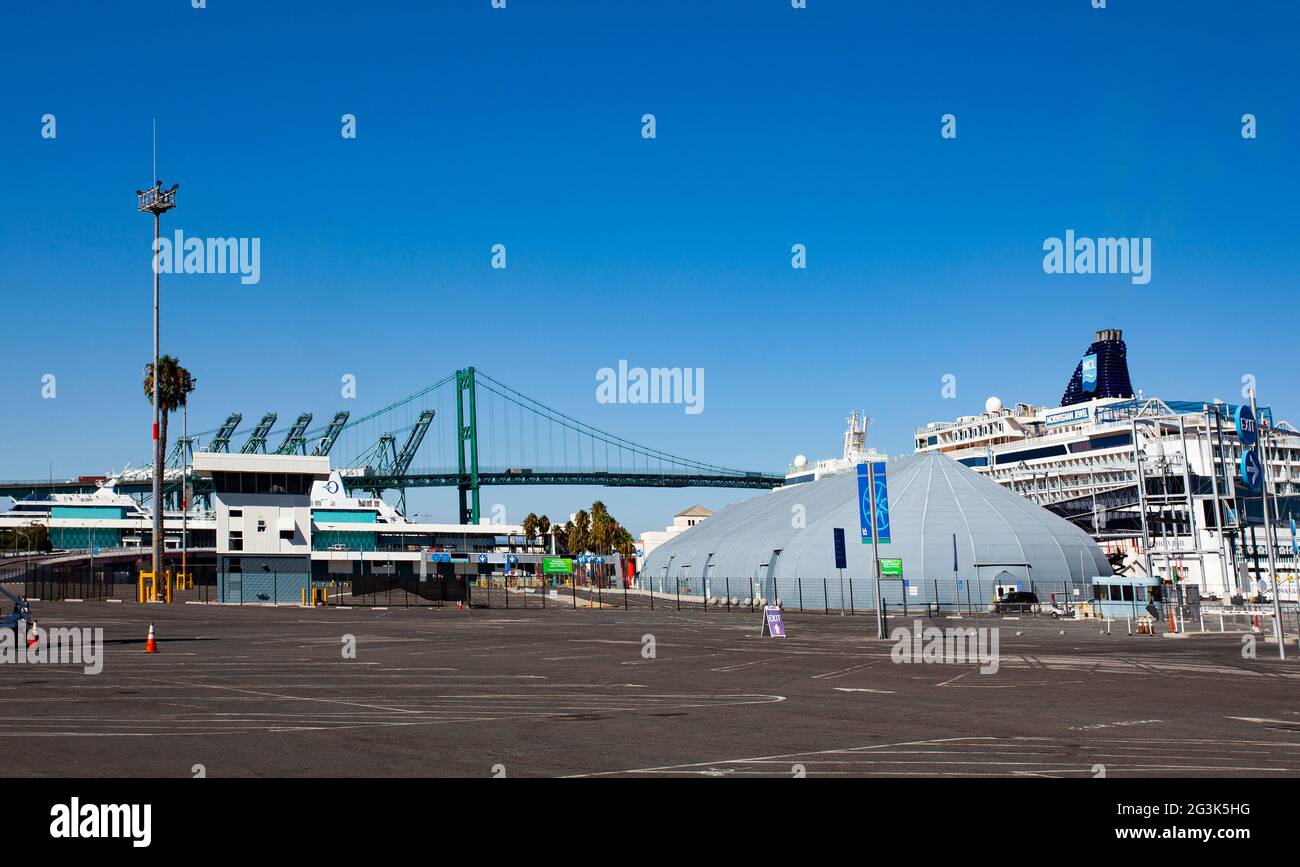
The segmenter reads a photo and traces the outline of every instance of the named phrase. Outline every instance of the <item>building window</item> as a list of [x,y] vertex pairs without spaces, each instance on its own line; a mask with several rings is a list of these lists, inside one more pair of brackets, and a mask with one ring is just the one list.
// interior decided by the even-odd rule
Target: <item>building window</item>
[[287,529],[285,530],[280,530],[279,535],[281,540],[289,541],[293,542],[295,534],[293,529]]
[[229,517],[233,518],[242,517],[242,509],[235,509],[231,508],[229,512]]
[[257,522],[257,532],[262,533],[266,531],[266,521],[259,519]]
[[242,551],[243,545],[242,531],[229,531],[228,549],[232,551]]

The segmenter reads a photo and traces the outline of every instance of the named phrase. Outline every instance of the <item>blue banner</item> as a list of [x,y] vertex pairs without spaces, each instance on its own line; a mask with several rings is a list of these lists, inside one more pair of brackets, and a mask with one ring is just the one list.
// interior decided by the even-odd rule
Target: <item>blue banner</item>
[[872,540],[871,487],[869,477],[869,466],[865,464],[858,464],[857,471],[860,529],[860,541],[864,544],[870,544]]
[[874,523],[876,541],[881,544],[889,544],[890,538],[889,509],[886,466],[885,462],[876,462],[870,465],[860,463],[857,468],[858,490],[861,543],[866,544],[872,543],[872,527]]
[[873,463],[876,539],[881,544],[886,544],[890,542],[890,523],[886,465],[885,461]]

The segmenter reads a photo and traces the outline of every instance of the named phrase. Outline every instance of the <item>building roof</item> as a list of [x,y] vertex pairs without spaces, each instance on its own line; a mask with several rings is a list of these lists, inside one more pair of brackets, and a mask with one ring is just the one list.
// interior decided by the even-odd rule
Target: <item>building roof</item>
[[675,517],[712,517],[715,513],[702,505],[697,504],[677,513]]
[[[887,464],[892,541],[879,547],[881,558],[902,558],[905,575],[913,581],[953,583],[954,534],[960,577],[990,579],[1005,570],[1043,586],[1064,581],[1081,582],[1113,573],[1100,547],[1079,527],[935,451],[893,459]],[[652,577],[699,578],[706,576],[759,579],[769,574],[783,585],[800,577],[813,580],[819,589],[823,578],[836,575],[832,529],[842,527],[847,538],[847,573],[851,576],[871,576],[873,568],[871,544],[861,544],[857,474],[848,473],[777,489],[728,506],[711,519],[653,549],[643,571]]]
[[330,475],[329,456],[317,456],[196,452],[193,456],[192,467],[195,473],[201,477],[211,477],[214,472],[284,473],[309,475],[320,480],[327,480]]

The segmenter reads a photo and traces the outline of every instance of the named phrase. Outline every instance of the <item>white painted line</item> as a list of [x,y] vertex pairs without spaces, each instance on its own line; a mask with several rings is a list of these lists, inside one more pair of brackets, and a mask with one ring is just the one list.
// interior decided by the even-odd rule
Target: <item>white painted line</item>
[[880,690],[864,688],[850,688],[836,687],[834,690],[844,692],[856,692],[880,694],[895,694],[894,691],[888,690]]
[[878,664],[878,660],[877,662],[866,663],[811,676],[811,679],[835,678],[849,673],[867,668]]

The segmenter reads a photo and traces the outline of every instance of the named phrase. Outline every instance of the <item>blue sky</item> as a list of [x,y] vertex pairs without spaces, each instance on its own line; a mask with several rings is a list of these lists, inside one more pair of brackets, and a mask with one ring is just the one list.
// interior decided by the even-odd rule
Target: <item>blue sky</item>
[[[150,183],[150,119],[158,118],[158,176],[183,187],[165,226],[191,235],[260,237],[262,282],[248,287],[229,274],[164,277],[163,344],[198,376],[191,427],[211,429],[230,411],[362,415],[470,363],[549,405],[611,432],[696,459],[748,469],[782,470],[794,454],[833,455],[850,407],[873,415],[872,443],[905,454],[915,425],[980,410],[986,397],[1054,403],[1097,327],[1124,328],[1135,385],[1171,399],[1234,398],[1252,373],[1263,401],[1300,423],[1300,393],[1289,363],[1298,260],[1297,171],[1300,6],[1289,2],[1111,2],[1098,11],[1086,0],[884,2],[815,0],[795,11],[786,0],[620,2],[447,0],[423,3],[262,3],[213,0],[201,11],[182,0],[119,4],[50,2],[6,9],[0,33],[0,175],[5,193],[0,245],[5,334],[0,478],[103,472],[147,457],[150,411],[139,382],[150,351],[150,219],[135,212],[133,191]],[[565,515],[599,495],[636,531],[662,525],[682,506],[730,502],[733,491],[486,490],[484,502]],[[1136,287],[1123,275],[1045,275],[1041,243],[1072,228],[1080,234],[1152,237],[1152,282]],[[623,358],[633,365],[705,368],[705,410],[595,402],[596,371]],[[416,511],[451,515],[451,491],[415,495]],[[490,269],[491,244],[507,244],[509,268]],[[808,269],[790,268],[791,244],[807,245]],[[357,399],[340,399],[342,374],[357,376]],[[957,139],[940,138],[942,114],[957,116]],[[656,114],[658,138],[641,139],[643,113]],[[1240,117],[1257,115],[1258,138],[1242,139]],[[43,374],[57,375],[57,399],[41,399]],[[357,116],[356,140],[339,135],[342,114]],[[56,115],[57,139],[41,138],[43,114]],[[957,377],[956,400],[939,393],[946,373]],[[1257,301],[1272,303],[1259,329]]]

